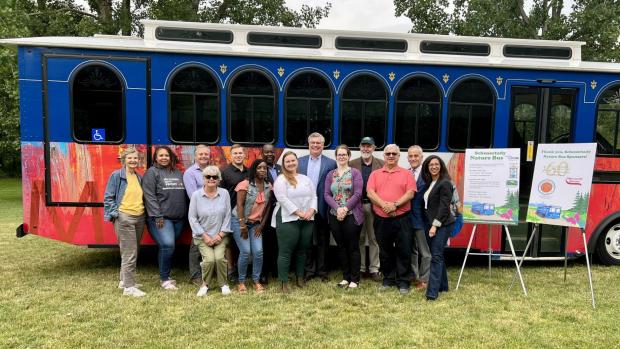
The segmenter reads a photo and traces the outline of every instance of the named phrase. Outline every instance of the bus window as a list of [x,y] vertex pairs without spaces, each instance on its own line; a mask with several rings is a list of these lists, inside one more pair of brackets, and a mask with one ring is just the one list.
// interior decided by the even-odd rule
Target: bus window
[[599,98],[597,108],[597,123],[595,140],[598,145],[597,151],[599,155],[620,155],[619,133],[620,111],[620,84],[607,89]]
[[313,132],[320,132],[325,138],[325,146],[330,146],[332,142],[332,133],[331,128],[333,111],[332,96],[332,92],[326,80],[316,73],[302,73],[294,78],[289,84],[287,88],[285,101],[286,105],[285,110],[285,141],[288,146],[307,146],[307,136]]
[[376,78],[370,75],[364,74],[356,76],[348,82],[343,89],[341,106],[340,142],[349,145],[358,145],[362,137],[370,136],[374,138],[377,148],[382,148],[385,144],[385,133],[388,109],[387,92],[385,85]]
[[420,146],[425,150],[436,150],[439,145],[439,140],[441,109],[441,94],[438,88],[430,79],[422,77],[415,77],[406,81],[399,89],[397,93],[395,119],[394,136],[394,140],[400,147],[405,149],[412,145],[416,144]]
[[230,101],[229,106],[230,114],[229,118],[230,132],[230,140],[235,143],[273,143],[275,140],[275,128],[276,116],[275,93],[273,82],[264,74],[258,71],[251,70],[243,72],[237,75],[232,81],[230,91]]
[[551,89],[551,101],[550,112],[547,119],[546,132],[546,139],[548,143],[568,143],[572,141],[571,132],[572,126],[573,104],[574,96],[573,89],[566,89],[564,92],[563,89]]
[[469,79],[462,82],[455,88],[450,97],[448,120],[448,136],[447,145],[450,150],[461,151],[467,148],[487,148],[491,146],[492,142],[493,117],[494,113],[494,95],[489,86],[483,81],[476,79]]
[[98,64],[93,64],[85,67],[78,71],[72,82],[72,117],[73,137],[78,142],[100,142],[121,143],[124,138],[124,87],[116,73],[106,66]]
[[175,74],[171,81],[169,89],[170,113],[170,140],[179,143],[216,143],[219,138],[219,116],[218,87],[215,80],[209,72],[202,68],[196,67],[190,67],[181,70]]

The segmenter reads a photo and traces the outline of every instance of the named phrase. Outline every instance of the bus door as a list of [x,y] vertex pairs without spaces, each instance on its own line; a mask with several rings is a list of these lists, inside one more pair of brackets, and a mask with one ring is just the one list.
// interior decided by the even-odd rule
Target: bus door
[[[516,251],[523,251],[532,232],[534,226],[525,222],[527,206],[532,183],[537,146],[540,143],[570,143],[573,139],[573,121],[575,100],[578,90],[573,88],[531,87],[523,87],[517,86],[511,88],[511,96],[509,146],[513,148],[521,148],[519,201],[520,205],[520,223],[511,233]],[[557,226],[538,226],[539,231],[538,238],[532,242],[530,249],[530,256],[537,257],[564,256],[565,228]],[[509,244],[505,240],[502,247],[505,252],[509,251]]]
[[102,206],[105,186],[112,171],[120,167],[119,156],[121,147],[125,144],[134,144],[144,147],[147,142],[148,87],[147,60],[143,58],[104,55],[64,54],[43,54],[44,118],[45,197],[47,206]]

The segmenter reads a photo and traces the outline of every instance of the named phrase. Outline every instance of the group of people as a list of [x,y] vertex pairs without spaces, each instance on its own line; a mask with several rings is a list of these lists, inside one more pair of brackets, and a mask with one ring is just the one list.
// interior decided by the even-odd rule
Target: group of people
[[[443,252],[455,219],[452,206],[454,188],[444,162],[437,156],[424,157],[420,146],[408,148],[409,169],[399,166],[400,148],[394,143],[383,148],[383,161],[372,155],[376,147],[372,137],[364,137],[359,144],[361,157],[352,160],[348,145],[339,145],[334,151],[334,160],[324,155],[325,138],[317,132],[308,136],[309,155],[298,158],[295,152],[289,151],[282,155],[282,166],[276,164],[273,145],[264,145],[259,159],[254,160],[248,169],[244,165],[246,154],[242,145],[231,146],[231,163],[223,169],[211,165],[208,146],[198,145],[195,150],[195,163],[182,174],[177,168],[177,157],[169,147],[155,147],[153,164],[142,177],[136,172],[139,154],[135,148],[127,148],[121,155],[122,167],[111,174],[104,197],[104,219],[113,222],[121,253],[120,286],[126,296],[145,296],[135,279],[138,249],[145,223],[159,248],[158,259],[161,288],[175,291],[178,286],[170,276],[171,264],[176,242],[187,220],[193,234],[189,253],[190,278],[199,288],[196,296],[205,296],[211,288],[219,288],[224,295],[230,294],[229,280],[234,280],[238,293],[247,293],[248,268],[251,260],[251,286],[255,292],[264,292],[270,273],[277,273],[282,293],[290,293],[289,274],[293,262],[296,287],[304,288],[308,280],[316,277],[328,282],[330,235],[336,241],[343,278],[336,287],[358,289],[363,272],[381,284],[381,291],[396,287],[402,295],[408,293],[412,285],[419,289],[426,289],[427,300],[435,300],[441,292],[449,290]],[[368,244],[368,264],[365,256]]]

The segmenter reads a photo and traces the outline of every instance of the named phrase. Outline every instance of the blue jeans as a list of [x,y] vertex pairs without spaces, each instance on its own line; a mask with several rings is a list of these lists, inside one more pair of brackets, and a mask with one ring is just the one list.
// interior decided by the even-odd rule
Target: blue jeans
[[439,296],[439,292],[444,292],[448,291],[448,281],[446,268],[444,260],[444,250],[449,237],[449,233],[453,228],[453,224],[443,226],[437,229],[435,236],[429,239],[429,245],[431,253],[431,260],[429,280],[426,293],[426,297],[430,299],[435,299]]
[[175,248],[175,242],[181,235],[184,225],[184,220],[172,220],[164,219],[164,226],[160,229],[157,228],[154,218],[148,217],[148,226],[150,234],[156,242],[159,248],[158,255],[158,262],[160,273],[160,281],[166,281],[170,279],[171,263]]
[[244,240],[241,236],[239,221],[233,217],[231,220],[231,228],[233,231],[233,236],[240,252],[237,265],[238,267],[238,283],[245,283],[250,253],[253,257],[252,264],[252,279],[255,283],[259,282],[260,275],[262,270],[263,260],[263,250],[262,233],[260,237],[255,237],[255,228],[259,225],[248,225],[248,238]]

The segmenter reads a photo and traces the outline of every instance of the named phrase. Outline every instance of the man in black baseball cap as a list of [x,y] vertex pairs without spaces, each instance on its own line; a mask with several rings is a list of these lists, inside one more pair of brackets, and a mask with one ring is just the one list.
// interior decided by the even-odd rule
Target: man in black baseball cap
[[362,173],[363,181],[363,192],[362,197],[364,216],[364,222],[360,236],[361,273],[366,273],[366,242],[368,243],[369,259],[368,271],[371,277],[375,281],[382,281],[379,271],[380,264],[379,255],[379,247],[375,237],[373,226],[373,220],[372,205],[367,197],[366,190],[367,182],[371,172],[383,167],[384,161],[372,156],[376,147],[374,139],[368,136],[362,138],[360,142],[360,149],[361,157],[350,161],[350,167],[358,169]]

